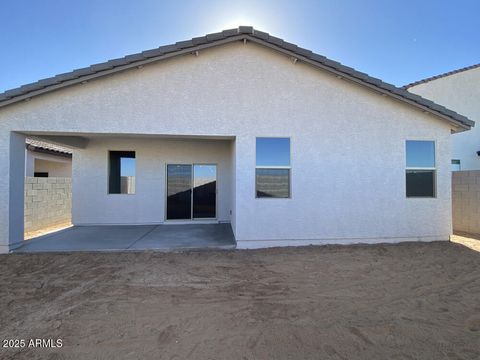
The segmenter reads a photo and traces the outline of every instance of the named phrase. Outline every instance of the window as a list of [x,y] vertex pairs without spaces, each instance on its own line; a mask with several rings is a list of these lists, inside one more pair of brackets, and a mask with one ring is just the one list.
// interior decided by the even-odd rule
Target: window
[[34,172],[34,177],[48,177],[48,172]]
[[435,143],[432,141],[406,141],[406,197],[435,197],[436,178],[435,161]]
[[135,194],[135,169],[136,165],[135,152],[131,151],[109,151],[109,194]]
[[262,198],[266,197],[273,198],[290,198],[290,138],[256,138],[256,198]]
[[461,171],[461,164],[460,160],[456,159],[452,159],[451,162],[451,170],[454,171]]

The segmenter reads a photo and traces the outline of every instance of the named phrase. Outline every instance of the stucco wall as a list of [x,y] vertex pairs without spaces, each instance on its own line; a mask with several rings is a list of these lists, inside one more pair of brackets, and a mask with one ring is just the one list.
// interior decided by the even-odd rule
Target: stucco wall
[[[11,249],[20,246],[24,236],[24,187],[25,165],[25,136],[6,130],[0,129],[0,253],[8,252]],[[5,125],[0,118],[0,128]]]
[[[198,53],[198,57],[188,55],[69,88],[0,110],[0,130],[5,133],[11,130],[52,131],[63,133],[79,132],[86,136],[90,133],[192,135],[235,136],[234,186],[235,196],[232,201],[236,237],[239,247],[335,242],[364,242],[448,239],[451,227],[450,125],[433,116],[312,67],[251,43],[244,44],[240,42]],[[106,202],[106,144],[93,140],[86,149],[74,151],[73,185],[74,189],[73,219],[79,223],[96,222],[157,222],[163,212],[162,187],[161,172],[155,172],[167,158],[160,151],[154,152],[147,146],[138,148],[144,162],[139,164],[141,171],[151,173],[149,188],[157,192],[139,193],[135,198],[115,197]],[[279,136],[291,138],[292,160],[292,199],[255,199],[255,140],[257,136]],[[434,199],[405,199],[405,143],[407,139],[436,140],[436,149],[438,198]],[[89,177],[82,177],[82,168],[76,165],[77,156],[80,164],[90,164]],[[76,193],[88,193],[93,188],[94,194],[77,198]],[[148,212],[141,210],[144,203],[151,204]],[[143,188],[138,178],[137,188]]]
[[57,177],[45,178],[25,177],[25,201],[24,208],[25,232],[33,231],[56,225],[70,223],[71,219],[71,203],[72,197],[71,182],[71,178],[61,178]]
[[480,234],[480,208],[479,204],[480,198],[480,171],[460,171],[452,173],[452,187],[453,191],[452,195],[453,201],[453,207],[452,211],[453,215],[453,227],[454,231],[468,232],[474,234]]
[[49,177],[71,177],[72,171],[72,164],[71,159],[45,154],[36,153],[31,151],[25,150],[26,160],[26,176],[33,177],[35,172],[48,172]]
[[71,163],[64,163],[51,161],[47,160],[37,159],[35,161],[35,172],[47,172],[50,177],[71,177],[72,167]]
[[231,141],[230,157],[230,161],[229,159],[230,166],[231,178],[230,201],[231,213],[230,217],[232,230],[236,237],[236,198],[237,194],[236,187],[236,145],[235,141]]
[[[202,163],[217,164],[217,216],[219,221],[230,221],[231,195],[230,141],[222,140],[174,140],[139,138],[96,138],[91,141],[87,149],[76,152],[73,164],[73,195],[75,200],[73,206],[73,224],[77,225],[96,224],[140,224],[163,223],[165,219],[166,199],[166,164],[183,164]],[[135,151],[136,159],[135,194],[108,194],[108,151]]]
[[409,91],[415,93],[447,107],[476,121],[476,125],[472,130],[452,135],[452,159],[459,159],[461,162],[461,170],[480,170],[480,157],[476,153],[480,148],[480,68],[476,68],[431,81],[409,88]]

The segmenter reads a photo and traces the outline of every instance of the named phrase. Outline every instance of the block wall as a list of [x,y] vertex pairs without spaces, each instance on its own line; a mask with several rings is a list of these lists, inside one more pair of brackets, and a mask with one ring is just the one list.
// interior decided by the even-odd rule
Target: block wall
[[474,171],[460,171],[452,173],[452,198],[453,204],[452,208],[453,230],[455,231],[466,232],[474,234],[480,234],[480,173],[479,169]]
[[71,184],[71,178],[55,177],[47,178],[25,177],[25,210],[24,214],[25,222],[25,232],[35,231],[52,226],[69,223],[71,222],[71,201],[72,197]]

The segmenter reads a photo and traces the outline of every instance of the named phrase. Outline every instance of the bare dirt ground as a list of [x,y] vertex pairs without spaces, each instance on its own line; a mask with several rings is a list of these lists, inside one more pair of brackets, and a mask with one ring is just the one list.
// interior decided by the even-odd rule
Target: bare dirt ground
[[457,243],[437,242],[394,245],[281,248],[250,251],[195,251],[176,253],[141,252],[127,253],[18,254],[0,256],[0,339],[20,339],[62,339],[63,347],[54,349],[36,348],[0,349],[0,359],[149,359],[476,359],[480,359],[480,253]]

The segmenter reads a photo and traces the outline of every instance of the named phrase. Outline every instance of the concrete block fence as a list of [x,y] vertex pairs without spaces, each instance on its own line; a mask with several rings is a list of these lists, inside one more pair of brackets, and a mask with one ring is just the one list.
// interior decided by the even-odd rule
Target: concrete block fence
[[460,171],[452,173],[452,213],[453,230],[455,231],[466,232],[474,234],[480,234],[480,171]]
[[24,203],[25,232],[36,231],[44,228],[71,222],[71,201],[72,197],[71,182],[71,178],[55,177],[44,178],[36,177],[25,177],[25,205]]

